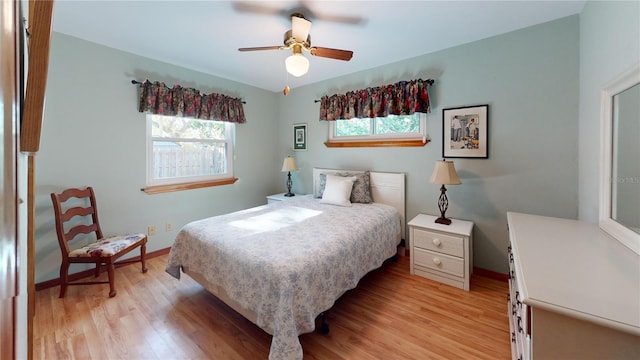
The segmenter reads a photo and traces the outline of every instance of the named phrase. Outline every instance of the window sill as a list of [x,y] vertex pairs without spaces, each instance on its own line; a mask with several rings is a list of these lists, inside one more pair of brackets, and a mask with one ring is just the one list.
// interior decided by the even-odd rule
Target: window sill
[[420,139],[416,140],[389,140],[367,141],[328,141],[324,143],[326,147],[331,148],[361,147],[418,147],[427,146],[425,145],[431,141],[427,140],[424,142]]
[[230,178],[232,179],[217,180],[196,182],[188,183],[176,184],[162,185],[148,186],[141,189],[141,190],[148,194],[156,194],[177,191],[187,190],[200,188],[209,187],[232,184],[239,180],[238,178]]

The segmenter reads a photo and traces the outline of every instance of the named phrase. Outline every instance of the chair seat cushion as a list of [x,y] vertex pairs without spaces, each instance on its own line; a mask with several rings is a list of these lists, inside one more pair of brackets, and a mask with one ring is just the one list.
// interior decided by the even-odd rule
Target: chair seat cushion
[[74,250],[69,253],[69,257],[105,257],[112,256],[131,246],[146,236],[145,234],[131,234],[127,235],[121,235],[103,238],[93,243],[87,245],[79,249]]

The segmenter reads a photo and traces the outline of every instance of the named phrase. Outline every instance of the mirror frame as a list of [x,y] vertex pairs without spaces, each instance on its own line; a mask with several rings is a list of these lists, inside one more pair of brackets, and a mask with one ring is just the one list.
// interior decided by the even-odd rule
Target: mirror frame
[[636,253],[640,255],[640,235],[627,227],[612,219],[612,196],[611,191],[613,151],[613,116],[614,96],[631,87],[640,84],[640,61],[628,70],[619,75],[603,87],[601,94],[601,112],[600,131],[601,135],[600,148],[600,179],[599,226],[603,230]]

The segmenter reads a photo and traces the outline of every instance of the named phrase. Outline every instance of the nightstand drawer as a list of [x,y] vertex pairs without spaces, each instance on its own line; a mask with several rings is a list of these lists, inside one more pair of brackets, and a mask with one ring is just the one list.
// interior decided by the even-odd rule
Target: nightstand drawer
[[418,229],[414,229],[413,232],[414,237],[413,239],[415,248],[421,248],[462,258],[464,257],[464,241],[462,238]]
[[456,276],[463,277],[465,276],[464,269],[464,259],[451,256],[440,253],[417,248],[414,248],[414,253],[410,254],[414,257],[414,265],[424,267],[448,273]]

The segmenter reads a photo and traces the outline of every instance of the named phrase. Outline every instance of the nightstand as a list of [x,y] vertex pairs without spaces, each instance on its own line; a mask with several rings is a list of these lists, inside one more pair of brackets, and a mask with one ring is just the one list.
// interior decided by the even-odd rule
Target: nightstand
[[473,222],[453,219],[450,225],[446,225],[435,223],[437,216],[419,214],[408,223],[410,231],[410,270],[411,274],[417,275],[469,291],[470,287],[470,277],[473,269],[472,246],[472,236]]
[[276,194],[267,196],[267,204],[273,203],[276,202],[289,200],[298,196],[302,196],[299,194],[294,194],[297,196],[289,197],[285,197],[284,194],[286,193],[278,193],[280,194]]

